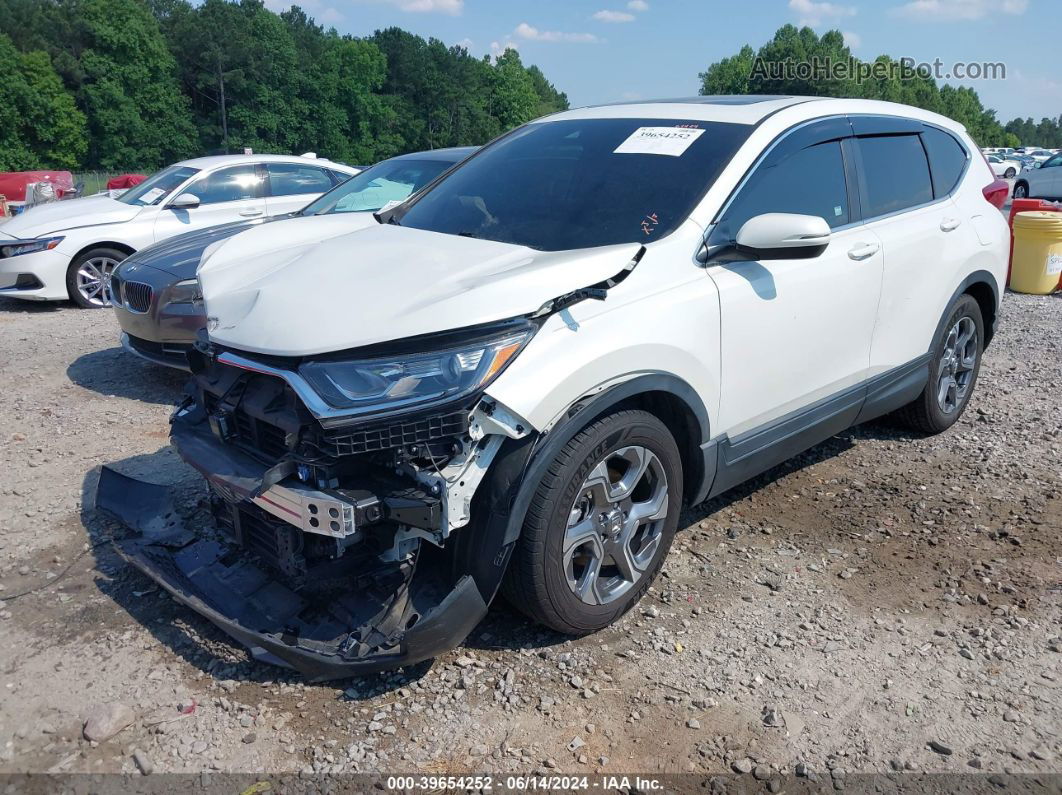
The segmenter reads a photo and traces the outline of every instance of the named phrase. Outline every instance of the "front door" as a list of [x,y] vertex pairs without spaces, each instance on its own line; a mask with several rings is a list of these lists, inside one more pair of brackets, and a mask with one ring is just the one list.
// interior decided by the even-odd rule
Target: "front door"
[[[222,168],[201,176],[175,196],[169,199],[156,220],[154,232],[155,241],[161,241],[185,232],[232,222],[262,217],[267,213],[261,177],[252,163]],[[182,194],[193,194],[201,201],[198,207],[188,209],[172,207],[172,201]]]

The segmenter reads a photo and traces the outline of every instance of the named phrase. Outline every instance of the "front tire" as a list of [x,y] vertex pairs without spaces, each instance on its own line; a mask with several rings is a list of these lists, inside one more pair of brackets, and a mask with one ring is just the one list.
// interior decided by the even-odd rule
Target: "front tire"
[[947,319],[931,353],[929,380],[921,395],[898,412],[899,418],[912,429],[931,435],[944,431],[956,422],[966,408],[973,393],[979,372],[984,342],[983,320],[979,305],[971,295],[963,294],[949,308]]
[[502,589],[511,603],[532,619],[565,634],[582,635],[602,629],[616,621],[638,602],[658,575],[677,528],[682,498],[682,465],[677,444],[665,425],[652,414],[637,410],[624,410],[597,420],[572,438],[560,451],[543,476],[534,494]]
[[1013,190],[1012,198],[1017,199],[1023,199],[1028,197],[1029,193],[1029,188],[1027,183],[1023,182],[1017,182]]
[[69,296],[74,303],[83,308],[101,308],[110,306],[110,278],[116,268],[128,255],[124,252],[113,248],[99,247],[88,251],[80,255],[72,262],[67,271],[66,284]]

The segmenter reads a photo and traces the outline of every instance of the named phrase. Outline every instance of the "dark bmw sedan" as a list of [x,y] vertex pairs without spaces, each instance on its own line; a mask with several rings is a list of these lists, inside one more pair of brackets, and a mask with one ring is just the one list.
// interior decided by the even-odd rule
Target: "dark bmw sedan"
[[[133,254],[116,269],[110,283],[112,305],[121,328],[121,344],[129,351],[154,363],[188,370],[186,355],[206,321],[195,275],[204,251],[210,246],[266,224],[286,224],[284,239],[289,242],[303,239],[308,243],[376,223],[371,213],[403,201],[474,151],[474,146],[412,153],[380,162],[323,195],[299,211],[286,215],[221,225],[181,235]],[[341,215],[345,218],[316,222],[308,219]]]

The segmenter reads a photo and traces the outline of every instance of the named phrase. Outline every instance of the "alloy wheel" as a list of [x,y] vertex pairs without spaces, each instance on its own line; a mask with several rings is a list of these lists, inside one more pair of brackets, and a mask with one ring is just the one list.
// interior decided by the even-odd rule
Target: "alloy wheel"
[[668,483],[663,465],[655,454],[643,446],[628,446],[610,453],[593,468],[581,486],[570,512],[563,545],[563,562],[567,582],[574,594],[587,605],[602,605],[611,603],[625,594],[645,576],[659,548],[664,524],[668,511]]
[[978,343],[976,326],[972,318],[967,316],[959,319],[949,331],[944,344],[944,350],[938,365],[937,402],[943,414],[951,414],[962,406],[966,398],[974,376],[978,353]]
[[85,260],[78,266],[76,287],[79,293],[87,302],[95,306],[109,306],[111,302],[110,283],[113,272],[119,263],[118,260],[105,256],[97,256]]

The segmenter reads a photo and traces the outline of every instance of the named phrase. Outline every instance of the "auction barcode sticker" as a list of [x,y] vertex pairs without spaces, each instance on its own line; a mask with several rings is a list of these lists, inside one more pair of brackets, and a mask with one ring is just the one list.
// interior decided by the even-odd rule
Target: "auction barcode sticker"
[[641,127],[636,130],[614,150],[614,153],[627,154],[651,154],[671,156],[681,156],[693,142],[704,133],[703,129],[672,127]]

